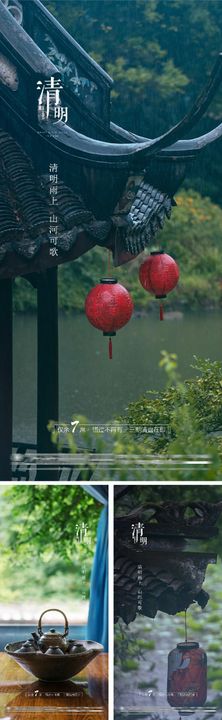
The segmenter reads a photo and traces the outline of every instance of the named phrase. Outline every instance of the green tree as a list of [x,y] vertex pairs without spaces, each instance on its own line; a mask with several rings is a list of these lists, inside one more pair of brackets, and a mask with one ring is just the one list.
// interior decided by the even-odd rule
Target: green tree
[[[112,120],[137,133],[150,137],[154,137],[176,123],[188,108],[208,77],[211,69],[221,49],[222,16],[221,11],[221,0],[170,0],[87,0],[75,0],[74,4],[66,0],[45,0],[45,4],[75,38],[113,77],[115,83],[112,95]],[[203,185],[203,194],[209,194],[221,203],[221,165],[217,146],[216,147],[206,153],[204,168],[201,161],[196,165],[193,182],[196,189]],[[221,89],[195,134],[206,131],[221,117],[222,105],[222,94]]]
[[164,368],[168,376],[168,382],[165,390],[158,393],[149,392],[137,401],[129,404],[126,415],[121,419],[128,423],[129,429],[134,426],[136,435],[141,438],[140,432],[136,428],[145,425],[152,427],[159,426],[166,427],[167,431],[162,437],[152,442],[152,448],[154,452],[161,451],[171,453],[184,452],[186,448],[185,454],[203,451],[203,446],[208,437],[208,449],[210,449],[211,442],[211,433],[222,431],[222,363],[218,361],[201,360],[195,357],[193,367],[198,372],[198,376],[181,383],[177,370],[177,356],[163,351],[160,366]]
[[[97,523],[101,510],[101,505],[96,501],[80,486],[49,485],[51,486],[37,485],[28,486],[20,485],[1,489],[0,496],[1,518],[0,541],[0,573],[1,577],[0,602],[23,602],[33,598],[46,602],[48,598],[61,601],[61,597],[70,600],[81,597],[83,581],[81,569],[84,565],[84,586],[87,598],[89,595],[91,567],[95,548]],[[81,537],[79,530],[83,523],[86,530],[86,537]]]
[[11,550],[13,554],[16,548],[17,555],[27,556],[40,555],[53,551],[59,557],[69,559],[79,547],[79,541],[76,527],[83,523],[89,529],[91,540],[88,553],[93,554],[98,520],[101,509],[101,505],[80,486],[74,485],[68,487],[64,485],[34,485],[30,486],[20,485],[7,489],[4,495],[8,502],[3,504],[3,532],[7,537],[7,545]]

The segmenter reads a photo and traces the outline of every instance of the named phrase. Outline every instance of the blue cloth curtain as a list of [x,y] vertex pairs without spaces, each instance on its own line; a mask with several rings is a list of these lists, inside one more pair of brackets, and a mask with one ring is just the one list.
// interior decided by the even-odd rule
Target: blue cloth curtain
[[84,489],[96,499],[100,501],[104,506],[100,516],[97,532],[97,541],[91,576],[90,593],[90,600],[87,629],[86,632],[86,639],[97,641],[104,646],[104,651],[108,652],[108,486],[92,486],[84,485]]

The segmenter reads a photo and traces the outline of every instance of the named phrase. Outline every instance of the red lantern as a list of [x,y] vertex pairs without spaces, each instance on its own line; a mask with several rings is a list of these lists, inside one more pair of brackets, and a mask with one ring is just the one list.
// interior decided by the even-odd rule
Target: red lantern
[[90,323],[99,330],[103,331],[103,335],[109,337],[109,358],[112,359],[112,337],[116,335],[116,331],[123,327],[130,320],[133,310],[133,303],[129,292],[113,278],[102,278],[99,284],[94,287],[89,293],[85,302],[85,309],[86,315]]
[[[156,298],[161,299],[165,298],[168,292],[172,291],[176,287],[179,277],[179,269],[177,264],[171,256],[161,251],[157,252],[152,252],[148,258],[144,261],[140,267],[139,273],[139,277],[141,284],[145,290],[155,295]],[[160,320],[163,320],[163,305],[161,302],[160,307]]]
[[167,694],[168,703],[171,707],[184,708],[203,706],[207,698],[207,655],[197,642],[187,641],[188,642],[179,643],[176,648],[169,653],[168,660],[168,671]]

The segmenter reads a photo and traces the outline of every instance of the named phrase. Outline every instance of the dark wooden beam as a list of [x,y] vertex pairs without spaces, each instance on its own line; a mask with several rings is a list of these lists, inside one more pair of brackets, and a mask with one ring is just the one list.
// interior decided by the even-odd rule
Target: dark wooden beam
[[12,441],[12,394],[13,390],[12,367],[12,280],[0,280],[0,481],[7,481],[11,480],[11,463]]
[[[71,249],[66,252],[59,249],[59,256],[49,256],[49,243],[43,244],[40,250],[32,259],[28,259],[14,252],[7,253],[6,257],[4,259],[0,264],[0,278],[5,279],[10,278],[14,278],[18,276],[25,276],[29,279],[28,275],[37,273],[41,274],[54,267],[74,260],[86,253],[95,246],[95,239],[91,238],[80,229],[75,243]],[[114,239],[116,232],[111,231],[107,240],[108,246],[112,241],[112,236]]]
[[[37,382],[37,451],[40,453],[56,453],[56,447],[52,444],[50,432],[47,428],[48,423],[51,419],[57,421],[59,412],[58,405],[58,300],[57,277],[57,268],[55,267],[46,271],[42,276],[37,290],[38,308],[38,359]],[[38,475],[38,480],[58,479],[57,469],[49,479],[47,470],[39,470]]]

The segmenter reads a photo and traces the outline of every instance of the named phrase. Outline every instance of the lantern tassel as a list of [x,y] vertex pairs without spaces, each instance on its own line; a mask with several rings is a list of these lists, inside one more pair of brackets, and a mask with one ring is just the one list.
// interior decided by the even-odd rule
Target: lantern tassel
[[163,303],[160,303],[159,310],[160,321],[163,321],[164,319],[164,310]]
[[109,358],[111,361],[113,356],[112,353],[112,340],[110,336],[109,341]]

